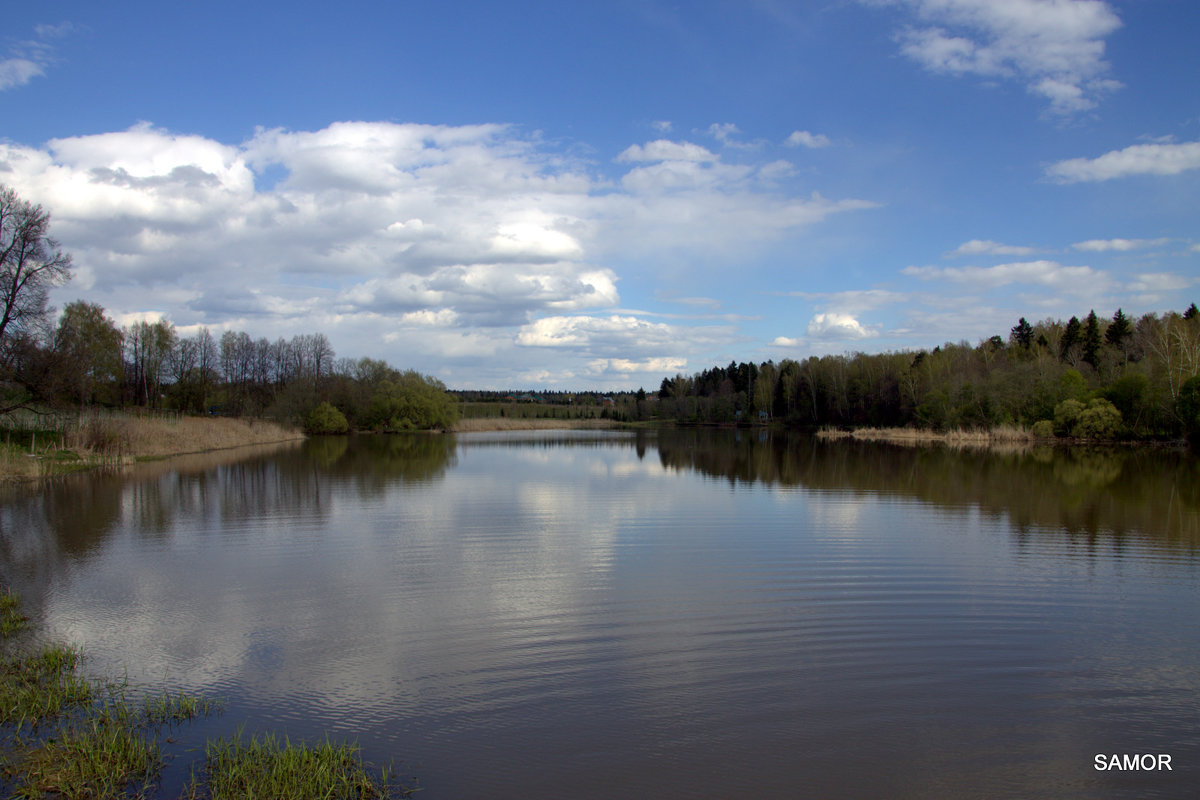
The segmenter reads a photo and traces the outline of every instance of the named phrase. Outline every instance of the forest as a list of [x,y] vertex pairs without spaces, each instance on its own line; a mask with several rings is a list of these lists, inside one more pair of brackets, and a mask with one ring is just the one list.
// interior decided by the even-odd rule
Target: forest
[[657,416],[692,423],[752,423],[772,421],[801,426],[919,427],[936,430],[990,428],[1007,425],[1029,427],[1036,434],[1098,439],[1169,439],[1200,432],[1200,313],[1194,303],[1181,313],[1147,314],[1133,321],[1119,308],[1110,319],[1100,319],[1093,310],[1084,317],[1030,323],[1022,316],[1005,336],[997,334],[974,345],[967,342],[949,343],[928,350],[813,356],[800,361],[737,363],[664,379],[658,392]]

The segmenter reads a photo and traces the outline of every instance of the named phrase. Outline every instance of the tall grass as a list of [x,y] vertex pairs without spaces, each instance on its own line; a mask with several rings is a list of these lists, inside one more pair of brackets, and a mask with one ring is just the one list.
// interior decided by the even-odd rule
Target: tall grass
[[178,414],[150,415],[101,411],[91,411],[74,415],[47,416],[34,421],[43,428],[32,428],[28,415],[0,420],[0,479],[30,479],[95,467],[116,466],[139,460],[303,439],[300,431],[263,420],[183,416]]
[[335,744],[328,741],[313,745],[296,745],[269,734],[261,738],[253,737],[244,742],[240,733],[235,738],[210,741],[206,748],[204,766],[200,775],[194,775],[182,796],[187,800],[247,800],[253,798],[327,798],[331,800],[361,800],[392,797],[388,771],[384,768],[379,779],[373,777],[361,761],[358,748],[347,744]]

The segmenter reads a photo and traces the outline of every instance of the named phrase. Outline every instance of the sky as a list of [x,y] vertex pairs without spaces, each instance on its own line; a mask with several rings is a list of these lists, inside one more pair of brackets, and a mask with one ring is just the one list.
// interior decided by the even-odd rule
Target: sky
[[731,362],[909,350],[1006,335],[1017,320],[1177,311],[1200,299],[1200,9],[1195,0],[634,0],[282,3],[43,0],[7,7],[0,42],[0,182],[51,212],[53,234],[74,258],[74,278],[51,295],[58,308],[77,299],[100,304],[119,325],[168,318],[182,335],[235,330],[270,339],[324,332],[340,357],[372,357],[438,377],[452,388],[586,390],[656,388],[664,378]]

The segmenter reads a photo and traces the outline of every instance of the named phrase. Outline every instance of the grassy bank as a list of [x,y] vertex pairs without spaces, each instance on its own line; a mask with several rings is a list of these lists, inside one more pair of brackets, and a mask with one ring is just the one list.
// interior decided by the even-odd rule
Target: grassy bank
[[[102,800],[156,797],[158,777],[166,759],[186,756],[170,752],[172,727],[219,710],[212,700],[183,693],[138,693],[125,684],[85,677],[80,671],[81,653],[61,644],[29,643],[28,620],[21,614],[19,598],[8,592],[0,593],[0,786],[13,798],[84,798]],[[387,798],[411,794],[407,789],[391,786],[387,770],[376,772],[362,763],[356,746],[326,742],[311,745],[293,744],[270,735],[245,739],[240,735],[209,741],[181,796],[189,800],[247,798]]]
[[136,461],[260,444],[274,443],[304,438],[301,432],[268,421],[217,417],[153,416],[103,412],[94,412],[68,416],[9,419],[7,426],[0,422],[0,480],[27,480],[102,466],[116,466]]

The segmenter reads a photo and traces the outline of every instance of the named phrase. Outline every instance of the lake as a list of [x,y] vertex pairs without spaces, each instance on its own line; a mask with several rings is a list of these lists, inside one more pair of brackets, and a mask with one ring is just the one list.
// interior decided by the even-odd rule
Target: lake
[[[1200,785],[1200,470],[1196,456],[1165,448],[986,452],[888,446],[756,432],[681,430],[625,432],[562,431],[315,439],[279,450],[142,465],[126,475],[78,475],[35,491],[8,489],[0,509],[0,576],[23,595],[37,625],[84,648],[91,672],[221,697],[226,710],[180,731],[181,750],[215,735],[273,730],[295,739],[354,739],[367,759],[416,778],[424,798],[798,797],[1182,797]],[[1171,770],[1097,771],[1096,754],[1167,754]],[[190,757],[179,757],[164,772],[164,797],[186,780]]]

